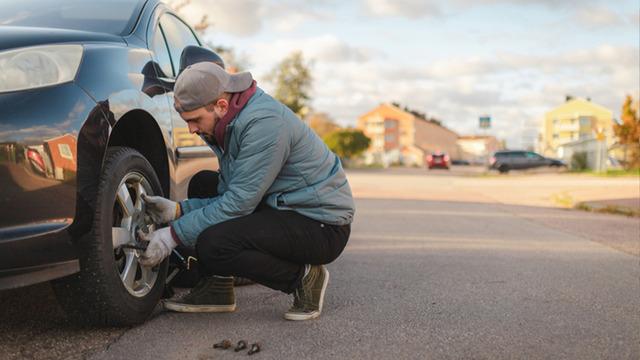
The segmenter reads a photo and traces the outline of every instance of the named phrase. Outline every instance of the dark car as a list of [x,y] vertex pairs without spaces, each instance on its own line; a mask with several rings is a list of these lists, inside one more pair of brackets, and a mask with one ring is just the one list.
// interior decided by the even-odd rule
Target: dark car
[[512,170],[520,170],[541,167],[566,167],[566,164],[559,160],[548,158],[531,151],[498,151],[490,158],[489,169],[497,170],[501,173],[506,173]]
[[213,62],[217,55],[200,47],[201,43],[193,30],[158,0],[56,0],[46,1],[22,0],[0,2],[0,138],[0,289],[8,289],[56,279],[53,283],[59,301],[73,318],[93,323],[124,325],[139,323],[147,318],[163,294],[167,280],[177,272],[170,263],[180,254],[154,268],[143,267],[137,262],[144,246],[136,238],[136,229],[146,231],[160,225],[151,223],[144,213],[143,194],[165,196],[176,200],[185,198],[189,181],[196,170],[217,168],[212,150],[198,137],[189,133],[185,124],[173,108],[172,89],[178,70],[190,61],[187,51],[179,64],[184,49],[195,49],[200,61],[210,54]]
[[440,168],[441,169],[449,169],[450,165],[450,159],[448,155],[440,152],[436,152],[431,154],[426,157],[426,162],[428,169]]

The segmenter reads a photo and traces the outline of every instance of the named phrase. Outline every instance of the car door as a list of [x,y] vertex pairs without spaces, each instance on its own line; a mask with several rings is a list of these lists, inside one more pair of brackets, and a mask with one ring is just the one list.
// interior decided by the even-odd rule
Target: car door
[[[171,14],[167,13],[160,18],[160,27],[164,35],[168,49],[171,65],[172,75],[174,79],[178,74],[180,57],[184,48],[190,45],[200,46],[200,42],[188,26],[179,19]],[[206,146],[200,137],[194,134],[190,134],[188,128],[177,112],[172,111],[172,125],[173,131],[172,140],[179,154],[183,156],[188,153],[193,156],[193,151],[199,147]]]
[[526,160],[525,153],[522,151],[513,151],[515,152],[511,152],[509,157],[511,163],[510,167],[513,169],[525,169],[526,167]]
[[532,168],[536,167],[545,166],[547,163],[545,158],[536,153],[532,152],[527,152],[526,155],[526,164],[527,168]]
[[[195,172],[206,169],[211,170],[218,170],[218,164],[213,152],[198,135],[190,134],[187,125],[173,107],[173,92],[170,92],[172,131],[171,139],[176,155],[175,183],[172,189],[172,195],[181,198],[186,197],[188,182]],[[160,67],[174,82],[178,74],[180,57],[184,48],[190,45],[201,46],[200,42],[191,29],[177,17],[170,13],[165,13],[159,18],[158,31],[162,34],[162,38],[158,37],[158,44],[163,40],[166,45],[168,62],[166,58],[160,63]]]

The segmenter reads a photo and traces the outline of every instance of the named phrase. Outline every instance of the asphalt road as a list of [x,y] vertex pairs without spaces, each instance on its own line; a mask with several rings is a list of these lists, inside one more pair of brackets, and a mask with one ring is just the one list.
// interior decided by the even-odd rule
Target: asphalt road
[[[502,185],[499,197],[479,189],[486,185],[470,186],[463,179],[447,176],[435,177],[403,172],[387,174],[354,173],[349,176],[358,197],[356,218],[349,245],[342,256],[328,267],[332,275],[322,316],[317,320],[301,323],[284,321],[281,316],[290,304],[290,297],[257,285],[237,288],[238,311],[231,314],[180,314],[160,312],[144,325],[129,329],[82,329],[66,323],[45,285],[0,293],[1,358],[181,359],[240,359],[247,354],[212,349],[212,344],[224,339],[260,342],[263,349],[255,359],[370,359],[461,358],[488,359],[503,358],[640,359],[640,262],[633,250],[640,238],[640,219],[509,203],[503,199],[514,188]],[[370,177],[380,180],[376,189],[369,189]]]

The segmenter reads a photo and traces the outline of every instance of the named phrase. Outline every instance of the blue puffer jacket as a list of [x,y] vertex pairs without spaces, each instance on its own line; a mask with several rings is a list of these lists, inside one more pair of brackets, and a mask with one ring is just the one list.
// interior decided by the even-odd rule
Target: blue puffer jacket
[[207,228],[215,224],[252,213],[261,201],[276,209],[291,210],[326,224],[343,225],[351,223],[355,212],[355,207],[350,188],[338,157],[330,151],[321,139],[289,109],[258,88],[255,94],[227,127],[225,137],[225,152],[216,146],[212,147],[219,159],[220,169],[218,196],[210,199],[190,199],[180,202],[184,216],[170,223],[184,245],[195,246],[198,235]]

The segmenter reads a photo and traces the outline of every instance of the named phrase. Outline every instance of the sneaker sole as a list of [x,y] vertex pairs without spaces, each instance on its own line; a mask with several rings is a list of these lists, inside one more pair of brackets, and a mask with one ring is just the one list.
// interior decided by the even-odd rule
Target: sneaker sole
[[300,313],[285,313],[284,316],[285,319],[295,321],[301,321],[313,319],[319,317],[322,311],[323,307],[324,297],[325,293],[329,280],[329,272],[323,265],[322,269],[324,274],[324,280],[320,296],[319,310],[304,314]]
[[178,303],[170,302],[164,302],[164,308],[171,311],[189,313],[215,313],[234,312],[236,308],[236,304],[230,305],[194,305]]

